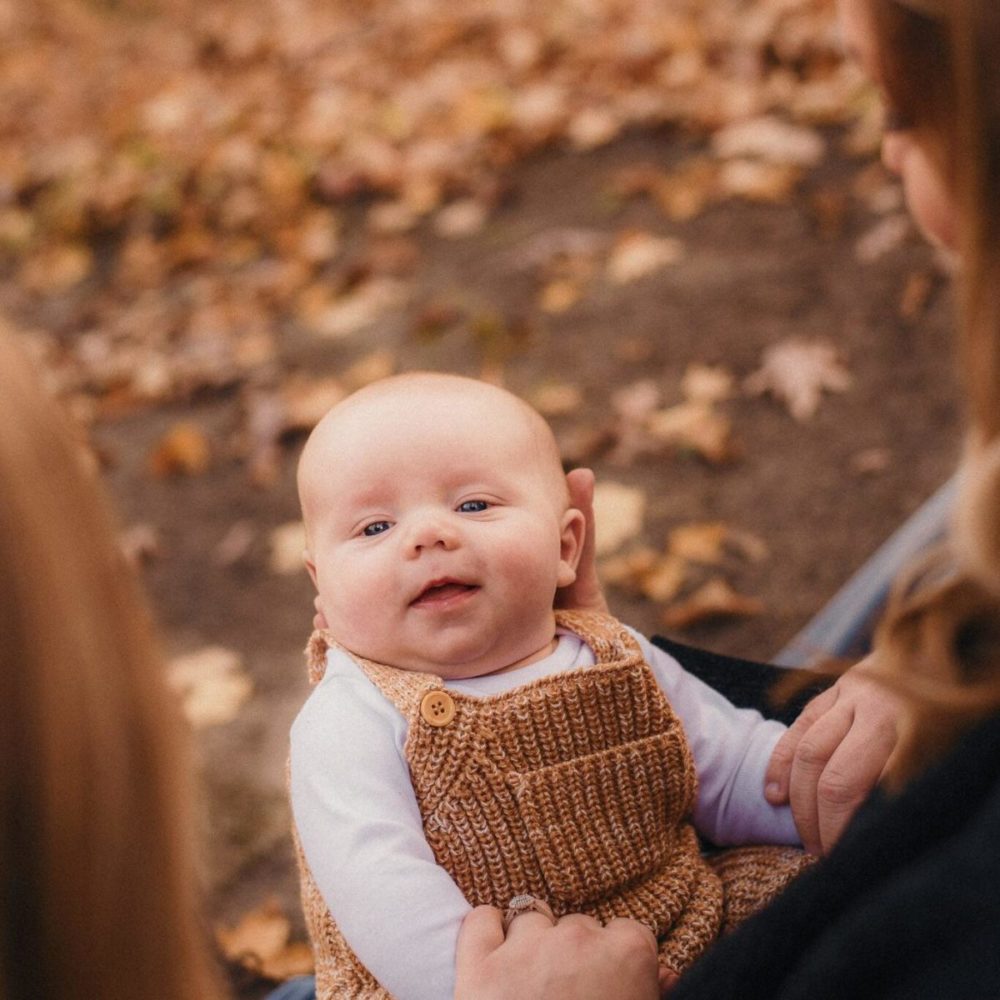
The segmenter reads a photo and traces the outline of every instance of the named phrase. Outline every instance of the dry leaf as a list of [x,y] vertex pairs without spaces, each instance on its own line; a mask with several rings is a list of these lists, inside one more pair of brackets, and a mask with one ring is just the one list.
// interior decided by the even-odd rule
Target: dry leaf
[[717,156],[724,159],[754,158],[777,164],[784,164],[800,167],[813,167],[823,159],[826,149],[824,140],[818,131],[807,127],[790,124],[771,115],[733,124],[717,132],[712,138],[712,148]]
[[454,239],[467,237],[482,231],[488,217],[488,208],[480,202],[473,199],[466,199],[452,203],[439,210],[434,219],[434,229],[438,236]]
[[293,976],[310,974],[314,967],[311,949],[303,942],[290,942],[291,922],[276,899],[270,899],[246,914],[234,928],[216,926],[215,935],[219,948],[227,959],[272,980],[283,981]]
[[666,627],[674,629],[685,629],[697,624],[721,618],[761,615],[766,608],[760,600],[739,594],[722,577],[713,577],[685,599],[664,610],[661,620]]
[[228,566],[237,562],[246,555],[257,536],[257,530],[252,520],[242,519],[233,524],[216,546],[213,554],[215,562],[221,566]]
[[663,603],[673,599],[680,591],[688,576],[688,562],[683,558],[671,552],[659,558],[642,576],[639,585],[641,592],[652,601]]
[[168,665],[167,680],[181,698],[183,711],[192,726],[197,729],[223,724],[232,721],[253,692],[253,682],[243,671],[241,656],[234,651],[218,646],[210,646],[175,659]]
[[617,550],[627,541],[638,536],[642,529],[647,497],[642,490],[614,482],[596,483],[594,499],[596,529],[595,542],[597,556],[607,555]]
[[728,535],[728,527],[722,522],[699,522],[683,525],[674,529],[669,533],[668,544],[669,550],[676,555],[688,561],[711,565],[722,563],[725,543]]
[[548,418],[567,415],[577,412],[583,404],[583,392],[579,386],[563,382],[547,382],[533,388],[530,394],[530,402],[542,415]]
[[580,300],[583,294],[583,289],[578,281],[570,279],[557,279],[547,283],[541,290],[538,301],[539,307],[542,311],[551,314],[560,314],[567,311]]
[[652,436],[664,444],[680,449],[694,452],[712,464],[722,464],[735,459],[735,448],[730,419],[705,403],[700,401],[685,403],[653,413],[647,422],[647,429]]
[[148,469],[154,476],[163,477],[178,475],[193,476],[206,472],[211,462],[211,449],[208,439],[200,427],[192,422],[178,422],[162,437],[148,457]]
[[764,353],[761,368],[744,381],[746,392],[757,395],[769,392],[784,403],[795,420],[804,421],[812,417],[818,408],[823,391],[844,392],[852,386],[851,375],[838,359],[837,351],[831,344],[821,341],[809,342],[793,338],[767,348]]
[[293,521],[282,525],[272,530],[269,538],[270,552],[269,566],[272,572],[281,575],[289,575],[302,572],[304,568],[303,558],[307,545],[304,525],[302,521]]
[[341,381],[334,377],[314,379],[298,374],[285,380],[281,387],[281,394],[284,404],[284,430],[289,431],[310,431],[329,410],[346,396],[347,392]]
[[673,238],[656,236],[642,231],[628,233],[621,237],[612,250],[607,263],[607,272],[609,279],[615,284],[621,285],[630,283],[652,274],[667,266],[678,263],[684,256],[683,244],[678,240]]
[[363,387],[373,382],[386,378],[394,373],[396,366],[396,357],[393,351],[386,349],[380,349],[367,354],[352,365],[343,375],[343,381],[352,391]]
[[729,371],[721,367],[715,367],[695,363],[688,366],[681,383],[681,390],[686,400],[708,404],[720,402],[729,398],[733,394],[734,384],[734,377]]

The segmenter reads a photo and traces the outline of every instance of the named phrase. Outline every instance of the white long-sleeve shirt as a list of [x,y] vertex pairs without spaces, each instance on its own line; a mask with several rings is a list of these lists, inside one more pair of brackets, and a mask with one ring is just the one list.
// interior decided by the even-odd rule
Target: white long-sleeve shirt
[[[312,875],[338,927],[361,962],[397,1000],[447,1000],[453,996],[456,940],[462,920],[471,907],[447,872],[437,864],[426,840],[404,753],[408,722],[369,680],[347,653],[329,650],[326,671],[296,719],[291,731],[291,800],[294,819]],[[764,775],[772,751],[785,728],[751,710],[740,709],[683,669],[674,658],[635,633],[660,688],[681,721],[691,748],[700,787],[692,820],[697,830],[716,845],[800,843],[789,808],[771,806],[764,797]],[[517,670],[446,683],[446,687],[470,696],[492,696],[545,676],[594,665],[594,654],[577,636],[560,631],[556,650],[544,659]]]

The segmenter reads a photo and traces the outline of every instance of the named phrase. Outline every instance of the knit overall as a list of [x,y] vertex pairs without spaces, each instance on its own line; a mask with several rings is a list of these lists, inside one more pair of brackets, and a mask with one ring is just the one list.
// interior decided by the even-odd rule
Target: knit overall
[[[703,859],[690,817],[695,800],[697,775],[681,723],[660,690],[633,636],[616,619],[592,613],[558,612],[558,624],[581,638],[595,654],[594,666],[542,678],[504,693],[480,698],[448,690],[435,675],[405,671],[351,656],[369,678],[409,723],[404,751],[429,847],[471,904],[504,907],[515,894],[528,893],[547,901],[557,916],[573,912],[590,914],[603,923],[614,917],[631,917],[648,924],[658,936],[661,962],[681,972],[723,931],[768,902],[808,861],[802,852],[786,848],[745,848],[722,852],[714,862]],[[315,953],[318,1000],[349,998],[391,998],[353,954],[333,920],[315,884],[296,836],[304,911]],[[331,635],[317,632],[309,643],[310,680],[321,679]]]

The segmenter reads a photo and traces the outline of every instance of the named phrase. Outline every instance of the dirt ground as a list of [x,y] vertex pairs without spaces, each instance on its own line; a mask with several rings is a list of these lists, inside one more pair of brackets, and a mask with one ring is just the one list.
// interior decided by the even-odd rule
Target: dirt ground
[[[933,253],[914,233],[873,260],[859,260],[856,244],[879,220],[854,193],[867,163],[832,154],[791,201],[770,205],[724,202],[685,223],[667,224],[654,206],[642,200],[608,200],[607,181],[620,167],[646,161],[669,167],[691,151],[693,141],[667,133],[633,134],[591,154],[547,152],[514,169],[504,204],[481,233],[459,241],[420,232],[415,304],[388,316],[371,331],[339,340],[323,340],[289,329],[281,347],[283,366],[312,374],[339,373],[378,346],[392,350],[401,369],[420,367],[479,373],[483,360],[481,343],[460,325],[436,337],[414,336],[414,314],[424,304],[450,296],[509,317],[527,316],[538,287],[522,260],[538,234],[574,229],[608,236],[629,226],[679,236],[687,250],[681,263],[629,285],[596,284],[581,302],[561,315],[532,319],[504,365],[507,386],[523,393],[551,378],[574,383],[585,393],[581,411],[553,421],[568,447],[577,447],[580,429],[607,426],[611,393],[645,378],[655,381],[667,403],[680,402],[680,380],[691,363],[723,365],[741,379],[758,367],[763,349],[793,335],[836,342],[854,381],[849,391],[825,396],[814,419],[799,423],[775,400],[738,394],[721,406],[734,423],[740,453],[730,464],[712,465],[690,455],[651,454],[621,467],[600,447],[589,457],[600,478],[642,488],[648,503],[641,540],[660,548],[670,528],[692,521],[719,520],[762,538],[769,554],[759,562],[733,558],[724,571],[735,588],[764,602],[763,614],[696,625],[675,637],[725,652],[764,659],[782,647],[880,542],[946,478],[956,459],[958,407],[948,344],[950,297]],[[231,921],[273,894],[293,913],[297,904],[284,786],[287,729],[307,690],[302,652],[310,628],[311,594],[305,574],[279,575],[269,569],[268,536],[273,527],[297,519],[293,469],[302,438],[285,442],[278,485],[264,490],[250,484],[244,464],[224,451],[205,475],[165,480],[148,475],[147,456],[162,433],[182,416],[197,422],[213,441],[227,442],[242,420],[243,395],[234,391],[202,394],[188,406],[149,409],[99,424],[95,437],[111,462],[108,477],[126,523],[150,523],[159,531],[161,552],[143,571],[172,655],[216,644],[241,652],[256,693],[235,721],[199,734],[211,910],[217,921]],[[611,603],[623,619],[651,633],[664,631],[657,604],[613,589]],[[223,566],[212,555],[236,522],[244,522],[254,540],[238,560]],[[914,275],[928,275],[930,296],[916,318],[901,318],[900,300]],[[838,206],[833,224],[823,206]]]

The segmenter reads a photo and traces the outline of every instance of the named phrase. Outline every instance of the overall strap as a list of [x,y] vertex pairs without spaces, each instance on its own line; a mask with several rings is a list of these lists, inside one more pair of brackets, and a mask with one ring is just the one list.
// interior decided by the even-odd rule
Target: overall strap
[[440,690],[444,687],[442,679],[432,674],[405,670],[385,665],[367,659],[345,649],[328,630],[316,630],[311,637],[306,649],[310,684],[317,684],[325,674],[328,650],[339,650],[352,659],[365,675],[404,717],[409,719],[419,710],[422,700],[428,692]]

